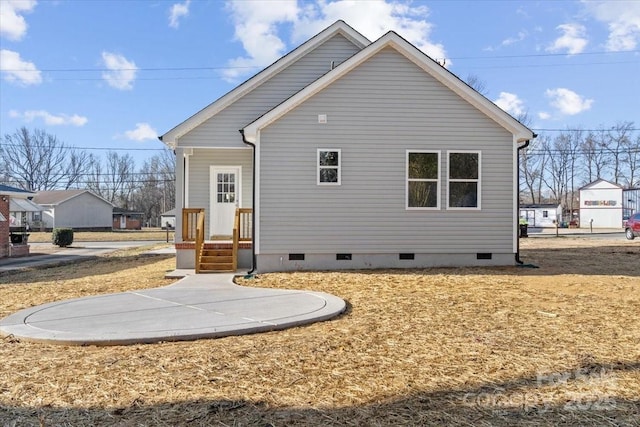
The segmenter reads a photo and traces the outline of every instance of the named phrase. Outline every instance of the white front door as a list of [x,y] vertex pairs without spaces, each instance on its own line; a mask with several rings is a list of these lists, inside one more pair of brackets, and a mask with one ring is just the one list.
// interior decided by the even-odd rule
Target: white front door
[[233,226],[236,207],[241,207],[241,167],[237,166],[219,166],[212,166],[210,187],[211,191],[211,198],[210,237],[225,237],[230,238],[233,233]]

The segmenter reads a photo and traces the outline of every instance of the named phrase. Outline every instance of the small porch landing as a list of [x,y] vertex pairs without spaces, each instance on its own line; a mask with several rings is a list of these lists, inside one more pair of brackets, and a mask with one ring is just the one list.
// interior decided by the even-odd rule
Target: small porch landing
[[217,272],[235,272],[238,268],[238,251],[252,248],[252,208],[236,208],[232,238],[228,240],[205,240],[205,209],[183,209],[182,222],[182,241],[175,244],[176,250],[195,250],[195,274]]

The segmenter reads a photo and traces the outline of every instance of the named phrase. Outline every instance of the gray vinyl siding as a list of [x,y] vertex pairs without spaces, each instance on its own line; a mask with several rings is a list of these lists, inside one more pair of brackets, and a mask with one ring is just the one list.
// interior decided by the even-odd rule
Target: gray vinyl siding
[[88,228],[107,228],[111,229],[113,224],[113,206],[107,202],[89,193],[82,193],[68,200],[58,204],[54,209],[54,227],[68,227],[77,229]]
[[210,166],[241,166],[242,170],[242,184],[241,207],[253,207],[252,190],[253,169],[252,162],[252,148],[244,148],[242,149],[195,149],[189,161],[189,207],[192,208],[204,208],[206,213],[205,226],[205,230],[209,230],[210,200],[211,189],[210,188]]
[[353,55],[359,51],[358,47],[341,35],[336,35],[246,95],[179,139],[178,145],[186,147],[244,147],[239,130],[329,71],[332,60],[337,65]]
[[[488,252],[495,253],[513,253],[514,207],[514,146],[513,135],[391,48],[388,47],[260,132],[261,167],[260,178],[260,253],[388,253],[407,252],[445,254]],[[440,210],[422,211],[405,210],[406,154],[408,150],[441,150],[440,180],[441,184]],[[481,211],[447,210],[447,150],[481,150]],[[341,149],[342,186],[317,186],[317,148]],[[328,124],[318,124],[318,114],[327,114]]]

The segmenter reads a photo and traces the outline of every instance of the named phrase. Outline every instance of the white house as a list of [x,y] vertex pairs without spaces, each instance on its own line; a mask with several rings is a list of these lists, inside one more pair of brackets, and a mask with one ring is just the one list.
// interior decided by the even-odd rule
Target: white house
[[[340,20],[162,136],[161,140],[176,151],[176,213],[186,208],[204,208],[207,245],[233,234],[236,207],[253,209],[248,224],[253,232],[247,250],[252,252],[245,265],[259,271],[477,265],[514,265],[518,256],[517,150],[534,137],[534,133],[393,31],[372,42]],[[177,267],[193,268],[196,263],[194,245],[189,236],[176,233]],[[176,215],[176,230],[182,230],[183,215]],[[193,227],[193,220],[187,217],[186,231]]]
[[580,209],[580,228],[621,228],[623,219],[623,188],[617,184],[601,179],[599,179],[590,183],[579,189]]
[[166,229],[168,225],[170,229],[175,228],[176,218],[176,212],[175,208],[161,214],[160,219],[161,228]]
[[46,229],[61,228],[72,228],[76,230],[112,230],[112,218],[113,204],[87,190],[53,190],[51,191],[39,191],[32,200],[43,207],[42,220]]
[[520,207],[520,218],[525,219],[530,227],[556,227],[556,224],[560,225],[562,221],[562,207],[558,204],[522,204]]
[[11,198],[10,203],[10,225],[16,227],[25,227],[28,225],[31,229],[39,227],[42,219],[42,215],[43,207],[33,202],[27,198]]

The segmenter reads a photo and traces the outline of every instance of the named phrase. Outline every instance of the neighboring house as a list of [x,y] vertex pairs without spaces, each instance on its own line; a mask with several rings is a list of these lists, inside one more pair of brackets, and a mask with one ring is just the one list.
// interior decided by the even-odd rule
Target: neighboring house
[[113,207],[112,218],[113,216],[113,230],[141,230],[142,225],[143,212],[131,211],[127,210],[117,207]]
[[[340,20],[161,137],[162,141],[176,151],[176,213],[186,208],[204,208],[207,240],[231,236],[235,207],[254,208],[251,226],[254,231],[248,266],[260,272],[290,270],[483,265],[513,265],[518,259],[518,149],[536,136],[533,132],[393,31],[371,42]],[[195,262],[193,244],[176,232],[177,268],[193,268]],[[176,215],[176,230],[182,229],[183,215]]]
[[623,223],[623,188],[619,185],[602,179],[598,179],[590,183],[579,189],[580,211],[580,228],[621,228]]
[[171,229],[175,229],[176,215],[176,210],[175,208],[161,214],[160,220],[161,228],[166,230],[167,226]]
[[[28,226],[32,229],[39,229],[41,225],[43,207],[26,198],[23,199],[19,198],[11,198],[10,203],[10,218],[11,226],[24,227]],[[35,193],[31,193],[31,197],[35,196]]]
[[556,227],[556,223],[559,227],[562,222],[562,206],[558,204],[522,204],[520,207],[520,218],[525,219],[530,227]]
[[55,228],[72,228],[76,230],[112,230],[112,216],[113,204],[87,190],[55,190],[51,191],[39,191],[32,200],[44,208],[42,218],[45,228],[49,230]]
[[35,193],[6,185],[0,183],[0,258],[5,257],[12,257],[25,256],[29,255],[29,246],[27,243],[28,234],[25,226],[20,226],[12,225],[10,221],[11,217],[10,213],[11,205],[15,200],[24,201],[29,197],[33,197]]

